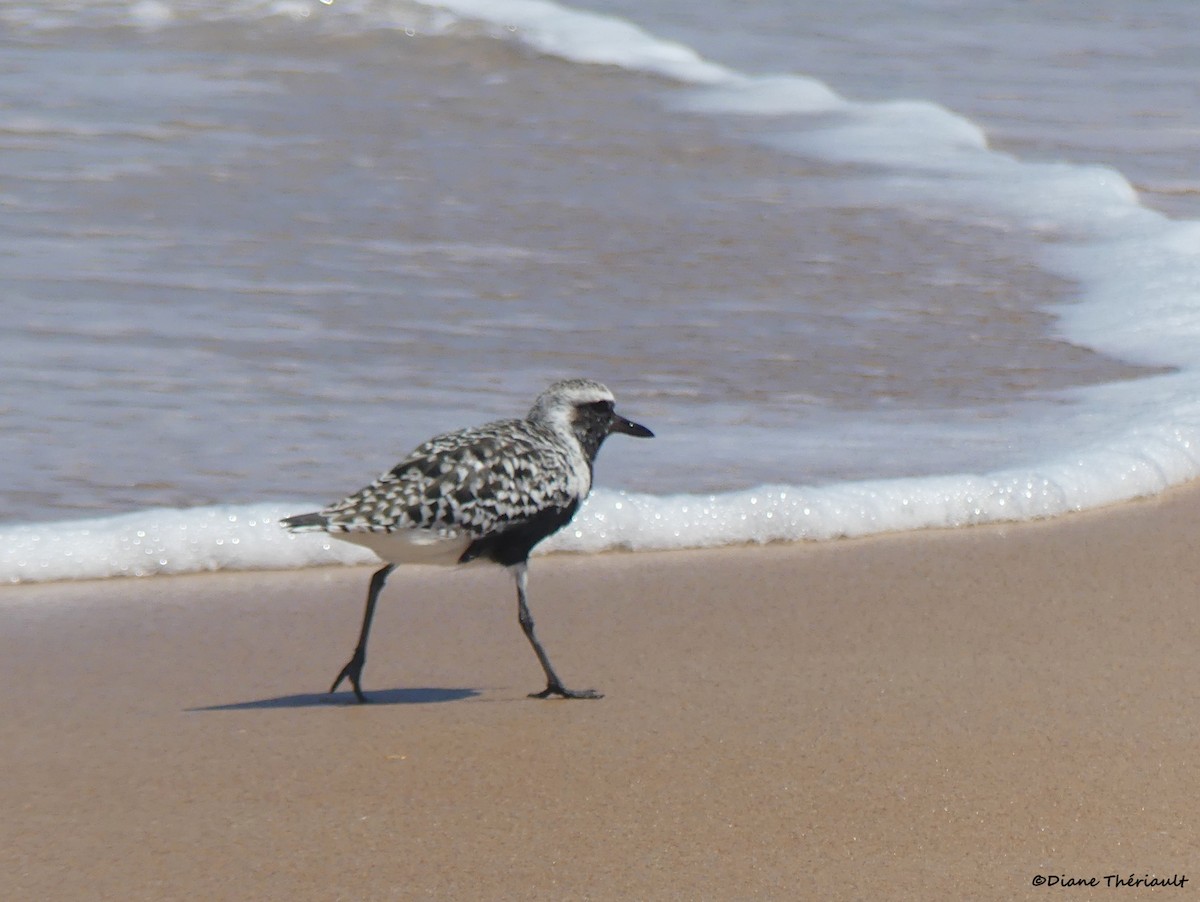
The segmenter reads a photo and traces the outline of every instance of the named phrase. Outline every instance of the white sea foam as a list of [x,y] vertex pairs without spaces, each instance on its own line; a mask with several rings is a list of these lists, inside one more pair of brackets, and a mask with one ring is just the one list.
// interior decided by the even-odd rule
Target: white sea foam
[[278,569],[333,563],[354,564],[374,560],[366,550],[322,536],[293,537],[278,525],[281,518],[306,508],[302,505],[270,504],[263,505],[217,506],[188,509],[150,509],[109,517],[74,521],[0,526],[0,582],[29,582],[188,573],[221,570]]
[[816,113],[847,109],[851,104],[822,82],[811,78],[795,75],[753,77],[734,74],[722,82],[703,91],[694,92],[676,105],[678,109],[701,113],[718,113],[763,116],[779,116]]
[[[1200,471],[1200,401],[1181,399],[1196,426],[1189,429],[1160,425],[1150,416],[1132,425],[1124,440],[1098,445],[1033,468],[909,479],[863,481],[813,487],[778,485],[718,494],[661,496],[598,488],[568,527],[539,546],[537,552],[598,552],[610,550],[659,550],[864,536],[883,532],[1037,519],[1160,492]],[[318,506],[302,503],[149,510],[90,520],[0,527],[0,582],[14,583],[229,570],[268,570],[332,564],[364,564],[377,561],[369,551],[321,534],[292,535],[279,527],[280,518]],[[1183,395],[1190,383],[1169,375],[1162,378]],[[1134,391],[1131,383],[1106,388],[1115,393]]]
[[507,29],[524,43],[543,53],[575,63],[609,65],[628,70],[663,76],[694,84],[722,84],[738,78],[733,71],[704,59],[691,47],[654,37],[629,21],[616,17],[572,9],[546,0],[439,0],[423,4],[461,17],[488,23]]

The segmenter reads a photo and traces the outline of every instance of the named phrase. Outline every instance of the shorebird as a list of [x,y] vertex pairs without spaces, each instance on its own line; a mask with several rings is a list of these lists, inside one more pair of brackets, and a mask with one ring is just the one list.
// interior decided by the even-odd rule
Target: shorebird
[[535,633],[527,601],[527,561],[532,548],[568,523],[591,490],[593,463],[603,441],[612,433],[652,438],[652,431],[617,414],[613,394],[602,384],[585,378],[552,383],[537,399],[526,418],[497,421],[435,436],[413,450],[403,461],[354,494],[320,511],[285,518],[281,525],[293,532],[326,532],[332,537],[367,547],[387,563],[371,577],[358,645],[330,687],[330,694],[347,678],[359,703],[368,701],[360,688],[368,637],[378,596],[395,566],[406,563],[453,565],[483,559],[506,566],[516,579],[518,620],[547,678],[546,688],[530,697],[600,698],[595,690],[574,691],[563,687]]

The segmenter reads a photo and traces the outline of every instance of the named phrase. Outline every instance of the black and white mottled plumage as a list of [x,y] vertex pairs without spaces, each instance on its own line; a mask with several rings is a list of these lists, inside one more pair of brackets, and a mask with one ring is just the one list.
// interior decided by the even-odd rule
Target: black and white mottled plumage
[[360,684],[367,637],[378,594],[391,571],[400,563],[457,564],[479,559],[490,560],[513,569],[518,591],[519,620],[546,673],[548,685],[538,696],[599,697],[594,691],[574,692],[562,687],[535,635],[526,600],[527,558],[536,544],[568,523],[591,489],[593,460],[605,438],[614,432],[647,438],[651,431],[616,414],[613,395],[604,385],[584,378],[556,382],[538,397],[526,418],[505,420],[436,436],[416,448],[403,461],[358,492],[322,510],[285,519],[282,525],[294,532],[321,531],[339,539],[368,547],[388,564],[372,577],[358,648],[329,691],[348,677],[358,700],[365,701]]

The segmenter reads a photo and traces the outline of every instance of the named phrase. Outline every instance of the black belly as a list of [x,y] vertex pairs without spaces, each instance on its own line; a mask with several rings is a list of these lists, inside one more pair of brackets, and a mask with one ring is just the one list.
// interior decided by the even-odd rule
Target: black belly
[[534,546],[570,522],[580,503],[576,501],[566,507],[548,508],[523,521],[474,540],[459,558],[459,563],[464,563],[480,558],[493,561],[507,567],[526,561]]

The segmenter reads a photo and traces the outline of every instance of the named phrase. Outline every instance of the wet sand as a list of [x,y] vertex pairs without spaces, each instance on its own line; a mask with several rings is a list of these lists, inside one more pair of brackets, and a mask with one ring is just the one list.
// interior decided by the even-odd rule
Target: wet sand
[[[1037,875],[1101,880],[1073,897],[1106,892],[1104,877],[1188,877],[1188,884],[1154,893],[1189,898],[1200,884],[1200,755],[1199,487],[1190,486],[1163,497],[1054,521],[824,543],[687,552],[538,557],[531,568],[531,602],[541,636],[567,685],[605,691],[603,701],[536,701],[525,697],[544,682],[517,623],[511,579],[499,568],[396,572],[382,598],[363,684],[374,704],[348,705],[349,693],[322,694],[354,646],[369,569],[332,569],[8,587],[0,590],[0,723],[0,897],[7,899],[826,899],[1049,898],[1065,891],[1032,885]],[[1139,898],[1149,890],[1113,887],[1113,898]]]

